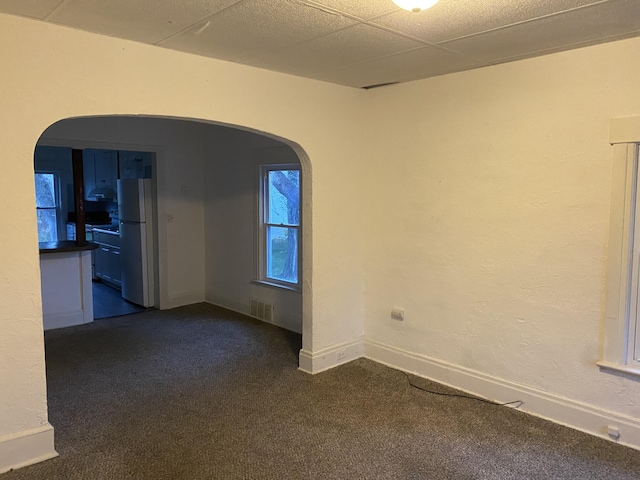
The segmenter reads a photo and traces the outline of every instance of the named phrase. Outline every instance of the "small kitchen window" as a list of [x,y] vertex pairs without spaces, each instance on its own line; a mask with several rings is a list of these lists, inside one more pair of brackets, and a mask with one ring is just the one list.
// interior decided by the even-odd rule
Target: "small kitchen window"
[[260,281],[278,286],[299,289],[300,283],[300,243],[301,239],[300,230],[301,223],[300,212],[300,169],[298,165],[286,164],[288,165],[265,165],[260,167],[259,226],[258,276]]
[[37,218],[38,238],[39,242],[48,242],[57,241],[58,237],[57,229],[58,225],[59,189],[58,187],[59,183],[58,175],[53,172],[35,172],[35,183]]

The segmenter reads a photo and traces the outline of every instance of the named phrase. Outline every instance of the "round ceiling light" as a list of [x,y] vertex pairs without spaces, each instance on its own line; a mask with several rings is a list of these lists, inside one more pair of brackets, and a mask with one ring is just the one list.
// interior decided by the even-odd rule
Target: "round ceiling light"
[[401,8],[409,11],[416,12],[420,12],[429,8],[435,5],[439,0],[393,0],[393,2]]

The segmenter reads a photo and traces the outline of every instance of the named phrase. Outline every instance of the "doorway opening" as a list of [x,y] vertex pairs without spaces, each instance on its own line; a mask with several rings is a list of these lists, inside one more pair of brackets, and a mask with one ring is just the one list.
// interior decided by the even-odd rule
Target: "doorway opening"
[[[259,182],[260,166],[266,164],[297,164],[301,173],[301,226],[310,216],[310,183],[306,177],[309,170],[308,161],[300,148],[281,139],[236,127],[186,119],[132,116],[67,118],[52,125],[40,137],[37,148],[66,148],[79,149],[104,158],[116,157],[116,172],[121,182],[127,176],[126,153],[152,155],[152,162],[142,159],[136,176],[145,176],[150,165],[154,204],[154,247],[153,252],[155,308],[166,309],[202,302],[210,303],[269,322],[298,333],[310,332],[310,325],[304,328],[302,285],[309,285],[310,263],[308,255],[310,246],[308,229],[300,227],[300,280],[298,288],[266,282],[259,276],[257,243]],[[102,274],[96,257],[92,279],[100,281],[101,293],[113,294],[113,290],[103,290],[103,286],[114,287],[113,276]],[[97,228],[91,241],[102,244],[98,255],[112,253],[105,241],[110,232],[101,232]],[[254,315],[254,304],[269,305],[271,314],[267,317]],[[98,182],[103,175],[96,170],[96,190],[107,198],[113,193],[99,189],[109,187]]]
[[[101,148],[73,148],[79,145],[53,146],[41,139],[35,150],[34,158],[38,212],[38,227],[39,241],[59,243],[73,242],[93,244],[90,254],[90,279],[84,279],[80,283],[82,289],[91,289],[93,320],[141,312],[156,305],[157,263],[155,256],[157,235],[155,231],[156,218],[154,177],[155,153]],[[64,322],[64,312],[59,312],[55,327],[73,325],[72,315]],[[89,302],[83,301],[79,308],[90,309]],[[82,315],[84,324],[91,315]]]

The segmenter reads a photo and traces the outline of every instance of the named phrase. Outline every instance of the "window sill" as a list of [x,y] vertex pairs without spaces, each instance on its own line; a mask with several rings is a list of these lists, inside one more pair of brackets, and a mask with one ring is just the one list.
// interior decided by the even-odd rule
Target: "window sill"
[[618,364],[610,362],[604,361],[598,361],[597,364],[601,370],[611,370],[628,374],[633,375],[640,376],[640,367],[638,367],[622,364]]
[[301,293],[301,290],[299,286],[290,286],[263,280],[252,280],[250,283],[264,286],[277,288],[287,290],[294,292]]

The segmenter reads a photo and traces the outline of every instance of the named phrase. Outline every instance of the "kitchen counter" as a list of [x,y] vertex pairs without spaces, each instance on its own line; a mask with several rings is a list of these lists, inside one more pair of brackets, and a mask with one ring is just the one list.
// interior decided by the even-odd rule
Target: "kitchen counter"
[[60,241],[58,242],[44,242],[39,244],[40,250],[40,264],[43,325],[45,330],[66,327],[88,323],[93,321],[92,271],[92,251],[98,248],[97,244],[90,242],[80,244],[75,241]]
[[92,232],[98,232],[112,235],[119,236],[119,228],[117,227],[107,227],[109,228],[103,227],[94,227]]
[[76,241],[57,241],[55,242],[39,242],[39,248],[40,254],[71,252],[91,251],[98,248],[97,244],[89,242],[82,244]]

